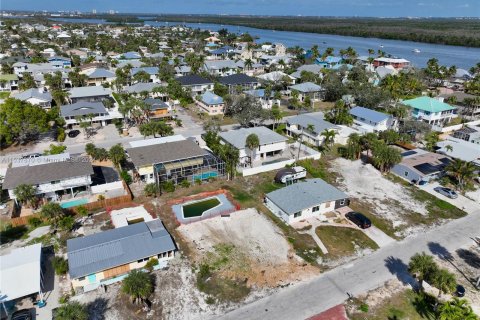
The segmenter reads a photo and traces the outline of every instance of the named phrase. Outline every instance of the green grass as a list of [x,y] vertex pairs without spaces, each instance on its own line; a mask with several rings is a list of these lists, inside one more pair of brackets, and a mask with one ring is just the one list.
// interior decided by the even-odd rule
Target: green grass
[[325,256],[332,259],[337,259],[355,254],[356,247],[363,249],[378,249],[378,245],[361,231],[353,228],[332,226],[319,226],[315,231],[318,236],[327,248],[329,253]]
[[10,92],[0,92],[0,99],[6,99],[10,96]]
[[377,215],[370,213],[374,211],[372,206],[370,203],[362,201],[358,199],[353,199],[355,200],[351,201],[349,207],[354,211],[360,212],[370,219],[373,225],[384,232],[384,233],[393,238],[399,240],[402,238],[398,236],[395,233],[401,229],[393,227],[392,222]]
[[[435,319],[433,308],[434,299],[430,297],[425,297],[421,294],[416,293],[412,290],[409,289],[395,294],[381,301],[380,304],[369,308],[368,312],[363,312],[356,308],[356,311],[349,314],[349,318],[352,320],[362,320],[366,319],[373,320],[424,320],[426,319],[431,320]],[[361,302],[357,301],[358,308]]]

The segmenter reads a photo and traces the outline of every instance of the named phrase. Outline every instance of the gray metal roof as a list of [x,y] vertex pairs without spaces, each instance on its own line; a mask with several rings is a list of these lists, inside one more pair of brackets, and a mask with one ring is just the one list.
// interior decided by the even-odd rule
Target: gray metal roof
[[164,87],[164,85],[158,83],[148,82],[146,83],[137,83],[133,85],[125,87],[124,90],[125,91],[129,93],[139,93],[145,91],[150,92],[156,87]]
[[68,160],[49,163],[8,168],[3,183],[3,189],[13,189],[21,184],[27,184],[34,185],[76,177],[87,176],[94,174],[91,163],[87,157],[79,157],[77,158],[69,158]]
[[237,73],[239,74],[235,74],[227,76],[221,77],[219,80],[222,84],[229,85],[229,86],[234,85],[240,85],[245,84],[258,83],[258,80],[255,78],[242,73]]
[[158,218],[151,221],[138,223],[106,231],[83,237],[71,239],[67,240],[67,251],[70,277],[74,279],[92,274],[108,269],[129,263],[158,254],[177,249],[170,235]]
[[287,138],[263,126],[258,126],[260,127],[243,128],[235,130],[231,130],[226,132],[220,132],[219,136],[224,140],[238,149],[245,149],[246,138],[251,134],[255,134],[259,137],[260,146],[280,142],[287,141]]
[[179,141],[169,142],[164,143],[132,148],[127,149],[127,152],[132,162],[137,168],[142,166],[151,165],[182,159],[187,159],[202,156],[208,152],[201,148],[192,140],[183,140]]
[[88,102],[80,101],[73,104],[63,105],[60,108],[60,112],[62,117],[73,116],[82,116],[90,114],[106,114],[107,112],[102,102]]
[[106,69],[100,68],[96,68],[92,73],[88,74],[88,78],[92,79],[97,78],[111,78],[115,77],[115,73],[112,72]]
[[322,179],[317,178],[315,179],[308,179],[303,182],[299,182],[277,190],[269,193],[265,196],[283,211],[290,215],[300,211],[326,202],[339,200],[348,198],[348,195],[322,180]]
[[317,92],[322,90],[322,87],[314,83],[310,82],[305,82],[303,83],[302,83],[290,86],[290,89],[298,91],[304,93]]
[[292,124],[299,125],[305,128],[307,128],[310,124],[314,126],[314,134],[321,134],[325,130],[331,130],[339,128],[333,124],[329,122],[324,120],[324,116],[322,112],[316,112],[314,113],[303,114],[296,116],[287,119],[287,123]]
[[89,86],[87,87],[77,87],[73,88],[69,91],[70,93],[70,98],[95,97],[98,96],[106,96],[111,94],[111,90],[106,88],[104,88],[101,86]]
[[13,98],[24,101],[33,98],[44,101],[52,101],[52,97],[50,93],[51,92],[46,92],[40,89],[34,88],[32,88],[25,91],[21,92],[20,92],[12,96]]

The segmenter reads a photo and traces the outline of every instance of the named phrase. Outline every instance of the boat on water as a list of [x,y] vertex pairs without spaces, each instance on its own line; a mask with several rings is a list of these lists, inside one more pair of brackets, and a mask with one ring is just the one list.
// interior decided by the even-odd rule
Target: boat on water
[[419,53],[422,52],[418,49],[416,48],[411,51],[415,53]]
[[384,48],[384,45],[380,45],[380,48]]

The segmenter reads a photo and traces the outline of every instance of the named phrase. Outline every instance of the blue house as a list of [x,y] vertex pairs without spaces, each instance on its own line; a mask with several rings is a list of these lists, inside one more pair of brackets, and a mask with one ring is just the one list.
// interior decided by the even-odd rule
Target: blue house
[[315,62],[317,64],[321,66],[326,69],[338,69],[338,67],[344,64],[344,61],[342,57],[328,56],[325,59],[317,58]]
[[71,59],[69,58],[58,56],[55,56],[48,58],[48,62],[53,63],[61,63],[63,64],[63,68],[70,68],[71,66]]

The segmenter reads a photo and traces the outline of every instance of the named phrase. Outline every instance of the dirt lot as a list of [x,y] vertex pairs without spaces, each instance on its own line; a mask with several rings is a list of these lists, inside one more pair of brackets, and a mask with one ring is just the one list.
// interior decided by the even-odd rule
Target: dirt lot
[[193,261],[198,264],[209,258],[212,253],[222,245],[230,245],[234,251],[228,264],[221,272],[225,277],[246,279],[247,286],[265,287],[273,287],[300,280],[314,272],[318,273],[318,269],[305,264],[293,253],[290,244],[283,236],[280,230],[265,217],[252,208],[233,213],[230,218],[218,217],[195,223],[179,226],[178,231],[189,246]]
[[372,210],[374,214],[392,224],[393,228],[397,230],[395,234],[401,238],[425,228],[416,224],[410,224],[407,215],[413,212],[425,216],[429,214],[425,203],[413,199],[409,191],[405,187],[386,178],[370,164],[364,164],[359,160],[355,161],[351,161],[341,158],[337,158],[331,164],[331,169],[341,175],[336,184],[343,190],[353,199],[352,206],[361,202]]

